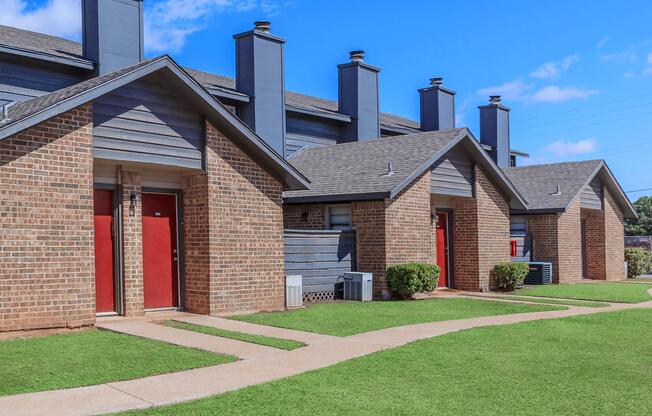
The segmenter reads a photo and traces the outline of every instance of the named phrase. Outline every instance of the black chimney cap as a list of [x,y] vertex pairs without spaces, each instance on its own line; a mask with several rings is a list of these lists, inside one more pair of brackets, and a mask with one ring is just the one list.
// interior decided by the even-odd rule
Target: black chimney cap
[[269,21],[257,21],[254,24],[255,28],[253,29],[264,32],[269,32],[271,27],[271,22]]
[[501,103],[501,96],[499,95],[491,95],[489,99],[490,104],[492,104],[497,105]]
[[350,58],[351,62],[360,62],[364,61],[365,51],[363,50],[352,50],[354,51],[350,51]]
[[432,77],[434,78],[430,78],[430,86],[439,86],[443,84],[443,77]]

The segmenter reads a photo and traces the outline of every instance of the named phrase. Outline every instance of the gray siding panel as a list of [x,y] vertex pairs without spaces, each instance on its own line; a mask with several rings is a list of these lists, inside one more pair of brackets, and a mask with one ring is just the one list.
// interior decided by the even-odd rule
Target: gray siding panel
[[347,272],[355,271],[355,232],[331,230],[327,231],[285,230],[285,265],[286,275],[303,275],[303,289],[304,293],[333,290],[335,284],[340,276]]
[[285,143],[285,155],[288,157],[303,147],[309,147],[307,148],[336,144],[341,137],[341,127],[335,122],[319,120],[307,116],[305,117],[293,115],[287,117],[287,123]]
[[158,84],[150,81],[139,80],[97,99],[94,103],[94,148],[96,157],[119,160],[161,164],[197,169],[202,169],[204,136],[202,116],[188,107]]
[[592,182],[583,189],[580,195],[580,204],[581,208],[593,209],[598,210],[603,210],[603,188],[601,183],[598,179],[594,179]]
[[445,195],[469,197],[473,197],[473,192],[474,174],[473,163],[469,156],[462,150],[451,150],[441,161],[437,162],[432,172],[432,193]]
[[50,92],[72,85],[81,81],[79,77],[69,74],[50,70],[35,66],[22,65],[17,62],[12,62],[0,61],[0,105],[14,101],[24,101],[35,98]]

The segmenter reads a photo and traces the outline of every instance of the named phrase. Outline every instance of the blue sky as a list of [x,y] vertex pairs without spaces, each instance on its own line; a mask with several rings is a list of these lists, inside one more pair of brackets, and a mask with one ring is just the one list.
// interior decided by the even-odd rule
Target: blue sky
[[[148,56],[170,53],[181,64],[226,75],[234,74],[234,44],[232,34],[251,29],[253,20],[271,19],[273,33],[286,38],[286,88],[331,99],[337,99],[337,64],[347,61],[349,49],[365,49],[368,63],[381,67],[381,109],[418,120],[418,88],[426,86],[431,76],[443,76],[445,85],[456,91],[458,123],[478,132],[478,105],[484,104],[490,93],[502,93],[504,104],[512,108],[512,147],[532,154],[529,164],[604,157],[626,191],[652,188],[652,31],[652,1],[556,1],[539,2],[517,1],[454,1],[232,0],[146,0],[146,47]],[[2,0],[4,11],[0,22],[79,40],[80,23],[79,0]],[[652,192],[629,193],[632,199]]]

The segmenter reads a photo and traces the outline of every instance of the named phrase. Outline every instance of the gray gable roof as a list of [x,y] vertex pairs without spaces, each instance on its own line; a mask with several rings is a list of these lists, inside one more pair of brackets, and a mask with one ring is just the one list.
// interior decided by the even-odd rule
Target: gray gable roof
[[[503,170],[510,180],[524,196],[528,202],[528,211],[535,212],[564,212],[579,196],[582,190],[597,176],[610,191],[623,211],[626,218],[632,218],[636,216],[633,206],[603,160],[590,160],[584,161],[556,163],[504,168]],[[557,196],[557,187],[561,193]]]
[[41,122],[70,110],[95,99],[122,86],[155,72],[160,73],[169,84],[182,97],[190,102],[200,111],[224,134],[284,184],[287,189],[307,189],[308,181],[294,168],[217,100],[203,88],[168,56],[163,56],[158,58],[147,60],[115,72],[91,79],[22,103],[17,104],[11,107],[7,118],[0,125],[0,141],[16,134]]
[[[392,198],[397,195],[454,147],[458,145],[463,146],[485,169],[518,208],[525,208],[525,202],[500,170],[487,155],[476,140],[466,128],[417,133],[361,142],[346,143],[301,150],[290,158],[290,162],[311,181],[310,190],[284,192],[284,201],[293,203],[310,202],[328,202]],[[388,165],[391,161],[392,175],[387,175]]]
[[[0,44],[13,48],[32,51],[67,59],[82,60],[82,44],[57,37],[0,25]],[[290,110],[294,108],[327,116],[340,117],[344,116],[338,112],[338,103],[334,101],[289,91],[286,91],[286,104]],[[243,95],[235,90],[235,80],[232,78],[214,74],[190,68],[184,68],[199,84],[208,89],[226,90],[235,95]],[[419,127],[419,122],[388,113],[381,113],[381,127],[406,133],[418,131]]]

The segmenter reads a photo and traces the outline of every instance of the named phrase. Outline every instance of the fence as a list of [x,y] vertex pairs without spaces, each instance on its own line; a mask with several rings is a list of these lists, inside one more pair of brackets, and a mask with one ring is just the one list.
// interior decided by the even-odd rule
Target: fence
[[625,236],[625,247],[630,248],[643,248],[652,251],[652,236]]

